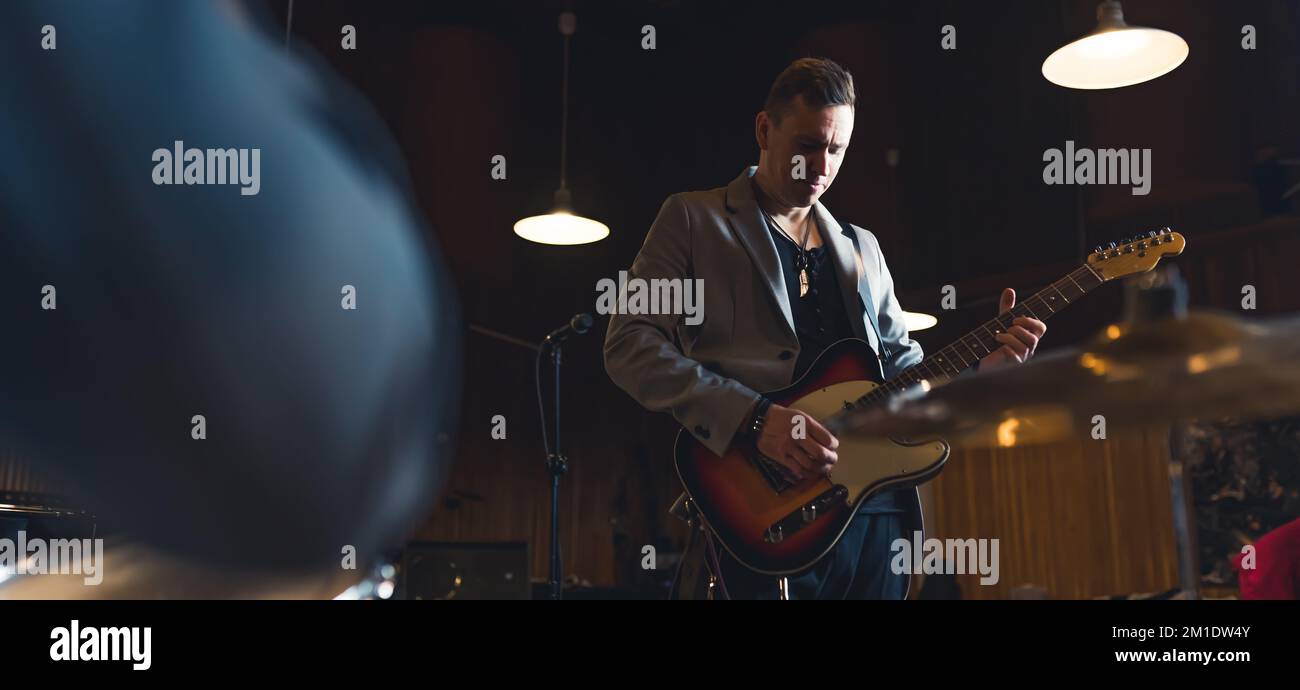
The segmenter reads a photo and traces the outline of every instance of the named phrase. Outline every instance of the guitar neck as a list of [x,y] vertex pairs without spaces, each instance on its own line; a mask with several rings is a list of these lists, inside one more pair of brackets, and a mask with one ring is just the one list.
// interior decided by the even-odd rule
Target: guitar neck
[[1016,317],[1030,317],[1045,321],[1106,281],[1085,264],[1015,306],[1009,311],[990,320],[901,373],[859,400],[858,405],[866,405],[882,400],[924,381],[934,384],[941,383],[961,373],[985,356],[1000,348],[1003,344],[995,339],[995,335],[1007,331]]

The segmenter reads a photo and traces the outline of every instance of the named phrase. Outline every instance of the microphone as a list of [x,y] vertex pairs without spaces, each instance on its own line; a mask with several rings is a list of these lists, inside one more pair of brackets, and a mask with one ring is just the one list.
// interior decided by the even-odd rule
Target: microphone
[[586,313],[580,313],[571,318],[567,324],[553,331],[544,338],[543,344],[554,344],[562,341],[573,335],[578,335],[585,334],[591,327],[593,323],[593,319],[591,315]]

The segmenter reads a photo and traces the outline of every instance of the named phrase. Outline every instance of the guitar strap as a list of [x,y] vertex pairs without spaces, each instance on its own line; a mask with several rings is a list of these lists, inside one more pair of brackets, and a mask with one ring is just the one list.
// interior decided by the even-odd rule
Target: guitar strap
[[857,265],[859,269],[858,273],[859,295],[863,300],[868,319],[873,330],[876,335],[880,350],[878,357],[882,363],[882,376],[883,374],[883,362],[891,358],[892,354],[883,339],[878,325],[876,309],[868,280],[865,274],[865,268],[856,232],[850,231],[849,236],[853,243]]

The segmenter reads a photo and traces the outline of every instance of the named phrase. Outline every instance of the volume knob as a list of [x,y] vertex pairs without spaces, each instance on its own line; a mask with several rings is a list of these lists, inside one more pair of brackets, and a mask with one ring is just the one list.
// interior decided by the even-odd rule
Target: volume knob
[[802,508],[802,518],[805,523],[811,523],[817,519],[817,508],[816,504],[811,504]]

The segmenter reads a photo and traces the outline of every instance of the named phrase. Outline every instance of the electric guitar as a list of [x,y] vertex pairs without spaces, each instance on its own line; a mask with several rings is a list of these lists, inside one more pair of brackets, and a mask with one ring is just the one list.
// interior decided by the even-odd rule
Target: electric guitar
[[803,411],[828,427],[839,438],[838,459],[828,474],[795,481],[781,465],[750,448],[731,447],[719,457],[682,429],[675,443],[675,462],[679,478],[703,523],[735,559],[752,571],[777,576],[793,575],[808,569],[835,546],[862,502],[881,491],[917,485],[937,476],[949,457],[950,445],[941,439],[922,441],[846,436],[839,414],[877,404],[916,385],[936,385],[950,379],[1002,346],[993,336],[1010,328],[1013,318],[1023,316],[1046,320],[1105,282],[1152,269],[1163,257],[1180,255],[1186,245],[1183,236],[1166,228],[1095,250],[1079,268],[886,382],[881,381],[873,349],[860,339],[843,339],[828,348],[799,380],[788,387],[765,394],[773,403]]

